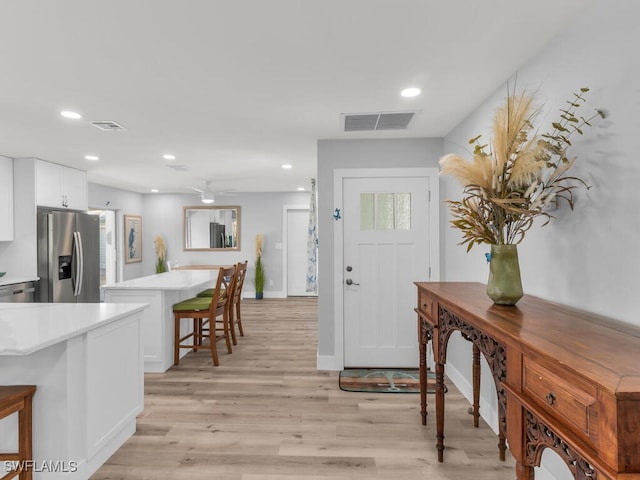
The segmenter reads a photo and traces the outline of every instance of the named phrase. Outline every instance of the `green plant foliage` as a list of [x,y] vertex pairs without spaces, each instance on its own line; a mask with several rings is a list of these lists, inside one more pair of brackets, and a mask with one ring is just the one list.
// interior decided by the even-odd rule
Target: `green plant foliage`
[[255,274],[254,281],[255,289],[256,293],[262,293],[264,290],[264,270],[262,261],[260,256],[257,256],[255,264]]
[[155,267],[156,273],[162,273],[167,271],[166,267],[166,263],[164,260],[164,258],[158,258]]

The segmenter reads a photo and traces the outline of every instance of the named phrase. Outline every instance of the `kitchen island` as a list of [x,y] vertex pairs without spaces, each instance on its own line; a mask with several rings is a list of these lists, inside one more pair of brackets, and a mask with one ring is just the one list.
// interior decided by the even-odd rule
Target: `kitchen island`
[[[34,479],[65,478],[86,479],[100,467],[136,430],[136,417],[143,409],[144,384],[141,333],[142,313],[147,306],[143,304],[86,304],[0,303],[0,385],[32,384],[37,387],[33,402],[33,431]],[[15,415],[0,421],[0,451],[15,451],[17,439],[17,419]],[[4,464],[0,464],[0,476],[5,472]]]
[[[161,373],[169,369],[174,363],[173,355],[174,349],[173,343],[174,325],[172,306],[181,301],[196,296],[202,289],[214,287],[217,276],[217,270],[174,270],[174,271],[151,275],[103,286],[105,302],[126,303],[147,303],[151,307],[143,313],[142,328],[144,359],[144,372]],[[192,326],[188,319],[183,319],[182,331],[187,332]],[[189,352],[185,351],[181,355],[185,355]]]

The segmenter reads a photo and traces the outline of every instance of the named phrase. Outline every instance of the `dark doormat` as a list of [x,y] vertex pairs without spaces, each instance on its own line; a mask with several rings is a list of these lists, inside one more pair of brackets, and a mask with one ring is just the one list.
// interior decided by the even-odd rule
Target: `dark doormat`
[[[348,369],[340,372],[339,379],[339,386],[342,391],[357,392],[394,393],[419,393],[420,389],[419,370],[415,369],[404,370],[396,369]],[[435,393],[435,372],[427,371],[427,393]]]

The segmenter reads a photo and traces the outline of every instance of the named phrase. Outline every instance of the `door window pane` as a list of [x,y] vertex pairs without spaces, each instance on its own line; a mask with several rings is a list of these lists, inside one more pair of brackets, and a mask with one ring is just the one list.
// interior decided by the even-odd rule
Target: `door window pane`
[[360,193],[360,230],[410,230],[411,226],[411,193]]
[[371,230],[375,229],[374,193],[360,193],[360,230]]
[[395,230],[410,230],[411,226],[411,194],[407,193],[395,193],[395,205],[396,219]]
[[376,221],[375,230],[394,230],[394,194],[390,193],[378,193],[376,196],[376,216],[375,214]]

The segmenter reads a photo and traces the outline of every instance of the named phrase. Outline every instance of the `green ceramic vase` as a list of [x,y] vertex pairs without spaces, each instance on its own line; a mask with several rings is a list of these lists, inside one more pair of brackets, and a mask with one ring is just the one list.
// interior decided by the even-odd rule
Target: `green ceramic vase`
[[490,270],[487,288],[487,294],[492,299],[495,304],[504,305],[515,305],[523,295],[523,291],[522,286],[516,245],[491,245]]

